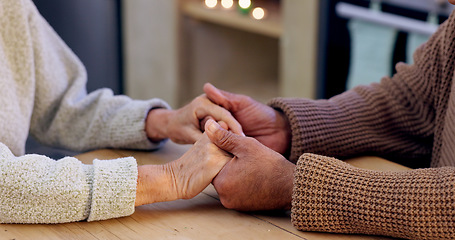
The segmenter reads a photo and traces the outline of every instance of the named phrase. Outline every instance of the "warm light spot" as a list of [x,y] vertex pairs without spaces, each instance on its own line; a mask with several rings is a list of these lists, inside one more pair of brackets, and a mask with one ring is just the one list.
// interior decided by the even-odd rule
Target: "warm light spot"
[[263,8],[257,7],[252,11],[252,15],[254,19],[260,20],[264,18],[265,16],[265,10]]
[[217,0],[205,0],[205,5],[210,8],[212,8],[216,7],[217,3]]
[[251,5],[251,0],[239,0],[239,6],[244,9],[246,9],[250,7]]
[[221,0],[221,4],[224,8],[228,9],[232,7],[234,3],[233,0]]

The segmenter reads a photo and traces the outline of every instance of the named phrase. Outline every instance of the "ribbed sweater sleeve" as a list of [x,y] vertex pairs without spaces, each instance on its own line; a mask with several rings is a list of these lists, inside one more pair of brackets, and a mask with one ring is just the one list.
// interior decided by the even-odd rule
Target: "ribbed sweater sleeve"
[[30,38],[33,50],[33,56],[24,57],[28,59],[33,59],[36,79],[33,114],[31,120],[31,134],[39,140],[49,145],[61,147],[79,151],[84,151],[92,149],[110,147],[115,148],[152,149],[160,146],[148,140],[145,130],[145,120],[148,112],[153,108],[170,108],[167,103],[159,99],[154,99],[143,101],[133,100],[126,96],[114,96],[110,89],[101,89],[87,94],[86,89],[87,74],[85,68],[78,58],[49,25],[38,12],[36,8],[30,1],[26,0],[24,4],[27,8],[28,20],[25,27],[29,35],[22,34],[21,38]]
[[272,100],[269,105],[283,112],[289,120],[292,130],[291,160],[295,162],[303,152],[308,152],[342,158],[350,157],[358,155],[378,155],[391,160],[426,159],[427,167],[431,158],[438,160],[439,154],[440,138],[453,78],[455,65],[453,53],[455,49],[455,16],[454,14],[444,23],[426,44],[422,45],[414,54],[414,65],[408,65],[401,63],[396,66],[397,72],[392,78],[384,77],[380,82],[365,86],[360,86],[328,99],[315,100],[300,98],[277,98]]
[[92,221],[121,217],[131,215],[134,211],[134,207],[136,195],[137,175],[137,165],[134,158],[127,158],[105,161],[95,160],[93,165],[85,165],[73,157],[67,157],[57,161],[41,155],[24,155],[16,158],[6,146],[0,142],[0,223],[61,223],[85,220]]
[[455,168],[451,167],[422,169],[399,172],[390,172],[366,170],[357,168],[336,159],[313,154],[303,154],[296,167],[292,211],[292,222],[300,230],[340,233],[382,235],[410,239],[452,239],[455,235]]
[[430,158],[431,150],[432,123],[433,119],[432,114],[429,108],[422,108],[417,116],[412,116],[409,112],[414,110],[403,109],[414,104],[409,102],[403,103],[387,94],[387,90],[377,85],[360,87],[328,100],[319,100],[283,98],[276,98],[269,105],[284,112],[290,122],[292,135],[290,160],[296,162],[300,155],[306,152],[342,158],[352,157],[359,155],[377,155],[389,159],[404,156],[408,158]]

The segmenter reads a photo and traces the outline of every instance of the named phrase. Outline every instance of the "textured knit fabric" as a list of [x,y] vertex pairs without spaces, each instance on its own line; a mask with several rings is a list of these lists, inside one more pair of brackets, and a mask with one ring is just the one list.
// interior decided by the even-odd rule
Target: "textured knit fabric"
[[[384,77],[379,84],[358,87],[327,100],[292,99],[278,98],[271,101],[269,105],[284,112],[290,122],[292,131],[292,142],[290,160],[297,163],[298,167],[296,171],[292,218],[295,226],[302,230],[360,233],[369,233],[417,239],[455,239],[455,200],[452,192],[455,184],[455,94],[453,82],[455,62],[455,17],[453,13],[431,38],[414,53],[414,65],[397,64],[397,73],[392,78]],[[334,160],[318,163],[322,158],[309,162],[310,157],[306,156],[299,158],[304,153],[311,153],[339,158],[346,158],[361,155],[378,155],[414,167],[433,167],[401,174],[365,172],[354,168],[349,168]],[[324,186],[333,179],[337,179],[337,185]],[[380,193],[380,197],[374,198],[372,190]],[[321,174],[307,174],[307,172],[321,171]],[[341,171],[326,169],[328,165]],[[314,194],[307,199],[305,194]],[[320,212],[323,216],[315,216]]]
[[40,15],[31,0],[0,0],[0,143],[0,199],[1,203],[0,222],[37,223],[52,223],[84,220],[97,220],[128,215],[134,211],[135,188],[137,173],[135,160],[131,158],[113,161],[108,163],[95,162],[93,166],[85,166],[75,159],[69,157],[55,162],[43,156],[33,155],[23,156],[25,145],[29,132],[40,141],[47,144],[79,151],[105,147],[115,147],[139,149],[150,149],[160,147],[147,139],[145,128],[145,117],[151,108],[169,108],[166,103],[158,99],[146,101],[134,101],[125,96],[114,96],[110,90],[104,89],[87,94],[85,86],[86,82],[86,71],[78,59]]
[[134,211],[137,177],[137,165],[135,159],[129,158],[105,161],[95,160],[93,165],[83,165],[77,159],[69,157],[56,161],[43,156],[35,155],[25,155],[17,158],[10,152],[6,146],[0,143],[0,223],[59,223],[84,220],[92,221],[131,215]]
[[412,239],[453,239],[455,235],[455,211],[454,207],[455,197],[455,189],[453,185],[455,181],[454,167],[449,167],[422,169],[400,172],[373,171],[356,168],[348,164],[335,159],[312,154],[304,154],[296,170],[296,186],[294,194],[294,202],[292,210],[293,217],[292,221],[297,228],[309,231],[324,231],[342,233],[358,233],[389,236]]

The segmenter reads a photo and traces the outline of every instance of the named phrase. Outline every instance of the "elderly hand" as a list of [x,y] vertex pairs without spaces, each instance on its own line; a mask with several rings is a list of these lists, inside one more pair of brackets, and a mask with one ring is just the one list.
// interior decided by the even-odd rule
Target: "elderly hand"
[[[149,165],[139,166],[138,171],[138,182],[136,198],[136,206],[157,202],[177,200],[178,199],[189,199],[194,197],[204,190],[212,181],[226,163],[232,159],[231,155],[220,149],[209,140],[205,133],[200,140],[195,143],[193,147],[177,160],[163,165]],[[207,126],[214,124],[218,125],[213,120],[209,120]]]
[[206,132],[211,141],[220,148],[234,155],[233,159],[227,163],[212,182],[218,193],[222,204],[227,208],[246,211],[281,209],[290,209],[292,198],[294,164],[288,161],[280,154],[268,148],[253,138],[241,136],[225,130],[216,123],[212,123],[206,128]]
[[212,84],[206,83],[203,89],[206,94],[208,99],[230,111],[235,118],[242,126],[245,135],[252,137],[268,147],[282,154],[287,153],[290,148],[291,138],[291,131],[289,123],[283,113],[279,112],[268,106],[258,102],[247,96],[243,95],[235,94],[217,89]]
[[154,109],[149,112],[146,122],[146,128],[147,136],[153,141],[157,142],[163,139],[168,138],[174,142],[182,144],[192,144],[202,137],[201,122],[207,119],[213,119],[217,121],[226,123],[230,130],[238,134],[243,134],[241,125],[236,121],[229,111],[211,102],[205,95],[201,95],[193,100],[191,103],[177,110],[159,109]]

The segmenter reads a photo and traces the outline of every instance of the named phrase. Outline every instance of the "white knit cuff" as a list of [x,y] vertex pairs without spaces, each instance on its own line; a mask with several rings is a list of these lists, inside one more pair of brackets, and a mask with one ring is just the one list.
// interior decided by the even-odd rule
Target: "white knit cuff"
[[146,101],[141,101],[137,100],[131,103],[125,111],[120,117],[113,119],[109,131],[105,132],[105,134],[110,134],[104,138],[109,139],[111,147],[114,148],[124,148],[142,150],[148,150],[159,149],[165,141],[158,143],[151,142],[147,136],[145,129],[146,118],[149,111],[155,108],[160,108],[171,109],[167,103],[160,99],[151,99]]
[[131,215],[134,211],[135,202],[138,171],[137,168],[137,163],[133,157],[113,160],[94,160],[93,162],[94,172],[92,192],[92,201],[88,221],[95,221],[121,217]]

